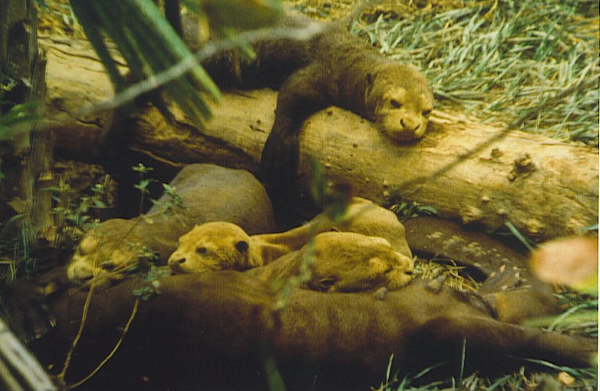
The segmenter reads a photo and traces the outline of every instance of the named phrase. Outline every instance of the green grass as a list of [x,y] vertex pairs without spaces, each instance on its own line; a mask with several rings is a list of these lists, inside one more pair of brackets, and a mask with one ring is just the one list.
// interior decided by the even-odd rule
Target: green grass
[[[537,360],[535,364],[547,367],[547,371],[543,372],[530,370],[525,367],[514,373],[500,376],[496,378],[488,378],[480,376],[476,373],[458,375],[463,379],[453,378],[446,379],[426,384],[418,384],[420,378],[436,367],[425,368],[422,372],[412,376],[406,376],[401,378],[390,372],[390,367],[388,367],[381,386],[371,388],[375,391],[463,391],[532,390],[548,391],[561,390],[573,390],[588,391],[597,390],[597,373],[594,368],[584,369],[575,369],[567,367],[559,367]],[[568,386],[560,381],[573,381]]]
[[373,23],[355,22],[351,31],[378,46],[382,53],[392,58],[419,66],[430,81],[438,100],[443,105],[458,105],[482,121],[507,124],[523,116],[522,130],[563,140],[576,141],[591,145],[598,146],[598,79],[600,75],[598,39],[598,2],[590,1],[527,0],[523,1],[499,1],[494,9],[494,1],[439,1],[433,9],[419,9],[414,6],[395,7],[395,13],[376,13],[364,19]]

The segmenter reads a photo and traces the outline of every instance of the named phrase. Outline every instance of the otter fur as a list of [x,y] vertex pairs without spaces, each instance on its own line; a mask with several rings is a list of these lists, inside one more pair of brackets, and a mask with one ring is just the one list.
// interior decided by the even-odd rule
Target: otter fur
[[[301,273],[303,263],[306,262],[308,273],[301,285],[306,288],[326,292],[372,291],[380,288],[397,289],[405,285],[410,281],[413,268],[412,259],[394,251],[389,242],[382,238],[347,232],[326,232],[316,235],[313,242],[305,245],[298,251],[292,251],[290,247],[257,241],[256,237],[249,237],[238,227],[229,223],[216,222],[202,225],[182,237],[180,248],[169,258],[169,266],[174,273],[202,273],[219,270],[245,270],[251,268],[247,273],[266,283],[273,281],[285,282]],[[192,235],[203,244],[193,247],[193,252],[184,246],[188,235]]]
[[451,259],[462,265],[470,268],[470,275],[484,281],[478,292],[494,309],[499,320],[513,323],[521,323],[528,319],[552,315],[558,313],[560,309],[553,287],[540,279],[529,270],[526,257],[505,244],[484,233],[474,231],[449,220],[433,217],[418,217],[405,221],[406,237],[413,250],[418,256],[428,258]]
[[240,226],[227,222],[210,222],[198,226],[179,238],[179,246],[169,258],[168,264],[173,271],[179,273],[201,273],[209,271],[226,270],[237,270],[241,271],[264,265],[292,251],[292,247],[281,244],[273,244],[260,239],[262,235],[249,236]]
[[[383,288],[387,291],[401,288],[411,281],[413,268],[413,260],[393,250],[388,241],[382,238],[369,236],[348,232],[324,232],[315,236],[314,241],[306,245],[300,250],[288,254],[263,267],[256,268],[246,272],[249,276],[253,276],[259,281],[266,283],[282,284],[297,276],[300,280],[300,287],[321,292],[364,292],[375,291]],[[302,266],[306,264],[307,275],[302,275]]]
[[[497,374],[510,369],[517,369],[525,363],[518,358],[538,359],[558,365],[589,366],[598,351],[596,338],[583,338],[505,323],[494,318],[476,295],[463,293],[447,287],[431,290],[429,282],[416,279],[400,290],[388,292],[385,300],[378,300],[372,293],[324,293],[301,289],[294,290],[283,308],[275,309],[276,299],[269,286],[244,272],[222,271],[191,275],[175,275],[160,280],[160,293],[140,303],[134,312],[136,280],[130,279],[112,287],[99,287],[89,306],[84,306],[88,295],[80,291],[64,293],[48,301],[49,310],[57,319],[57,327],[30,347],[45,366],[59,373],[76,336],[84,310],[88,320],[64,380],[69,384],[79,381],[93,371],[122,338],[118,351],[97,374],[86,382],[86,389],[175,389],[268,390],[264,361],[276,365],[288,390],[363,390],[381,384],[387,367],[401,378],[430,367],[429,376],[445,376],[482,370]],[[123,328],[134,313],[133,322],[123,338]]]
[[265,190],[260,183],[247,171],[230,169],[208,164],[195,164],[184,167],[169,184],[182,199],[184,208],[172,210],[166,219],[161,216],[162,202],[170,200],[167,194],[161,197],[145,216],[127,220],[123,219],[113,219],[103,222],[96,228],[88,232],[79,243],[67,269],[68,278],[74,283],[79,284],[89,282],[94,276],[96,285],[122,280],[130,269],[141,261],[143,257],[154,253],[158,258],[158,264],[166,264],[169,256],[177,247],[177,239],[196,225],[211,221],[228,221],[238,225],[251,234],[270,232],[275,230],[272,206]]
[[219,53],[201,63],[218,85],[251,88],[270,86],[279,89],[274,123],[262,152],[261,161],[261,172],[279,219],[286,220],[284,214],[289,213],[289,201],[296,199],[296,174],[299,158],[299,135],[304,121],[311,115],[329,106],[334,105],[351,111],[375,123],[382,133],[397,142],[406,142],[421,138],[425,133],[434,102],[433,95],[426,79],[415,66],[399,63],[386,58],[375,48],[347,31],[343,24],[318,22],[288,10],[277,27],[290,28],[305,28],[310,25],[320,27],[319,31],[308,39],[278,38],[267,39],[251,44],[257,56],[249,60],[241,59],[232,52]]
[[[332,231],[352,232],[383,239],[387,245],[404,257],[410,259],[412,254],[405,239],[404,227],[393,213],[365,199],[356,197],[351,200],[344,219],[338,223],[331,222],[324,213],[320,215],[307,224],[282,233],[266,234],[249,236],[244,230],[234,224],[225,222],[212,222],[197,226],[179,239],[179,246],[169,259],[169,265],[175,272],[192,273],[220,270],[244,270],[265,265],[292,251],[299,250],[309,242],[310,238],[321,232]],[[347,246],[352,246],[353,242],[349,241]]]

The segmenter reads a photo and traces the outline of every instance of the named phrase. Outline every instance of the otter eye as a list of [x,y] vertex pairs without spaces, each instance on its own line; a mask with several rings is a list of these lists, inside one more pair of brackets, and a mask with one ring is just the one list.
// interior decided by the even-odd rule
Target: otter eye
[[398,100],[392,99],[391,98],[390,103],[391,107],[398,109],[402,107],[402,105]]
[[106,261],[101,262],[99,266],[101,267],[101,269],[108,271],[113,271],[116,267],[115,263],[114,262],[110,260],[106,260]]
[[200,247],[196,249],[196,252],[201,255],[205,255],[207,252],[207,248],[205,247]]
[[422,115],[425,117],[429,117],[430,113],[431,115],[431,110],[426,110],[422,112]]
[[236,248],[239,252],[244,253],[248,250],[249,246],[249,244],[245,241],[238,241],[235,245]]
[[334,285],[335,284],[335,280],[332,278],[324,278],[320,280],[319,283],[320,290],[325,292],[330,290]]

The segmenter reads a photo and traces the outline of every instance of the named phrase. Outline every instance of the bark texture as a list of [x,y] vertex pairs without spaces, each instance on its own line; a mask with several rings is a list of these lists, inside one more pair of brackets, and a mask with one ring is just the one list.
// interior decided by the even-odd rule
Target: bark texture
[[[567,235],[598,222],[598,149],[569,145],[541,136],[512,131],[501,140],[488,145],[471,156],[466,153],[500,133],[500,129],[474,122],[459,114],[434,111],[425,139],[411,144],[398,144],[380,134],[371,123],[347,111],[331,107],[311,117],[302,129],[300,173],[304,187],[308,185],[308,156],[313,155],[322,162],[327,180],[352,182],[358,195],[384,204],[397,194],[407,201],[434,206],[443,216],[492,230],[510,221],[524,234],[540,239]],[[48,120],[57,135],[57,155],[81,160],[102,162],[104,143],[109,123],[119,132],[127,132],[125,151],[133,158],[156,167],[171,170],[193,162],[209,162],[256,172],[261,151],[274,119],[276,92],[268,89],[224,94],[221,104],[214,108],[214,118],[206,129],[200,130],[174,106],[175,122],[168,124],[156,109],[147,106],[128,121],[113,122],[113,112],[99,112],[83,116],[79,114],[82,106],[111,98],[112,89],[92,51],[84,41],[59,41],[44,40],[43,45],[48,51],[48,89],[47,106]],[[431,175],[461,157],[465,159],[443,175]]]
[[[44,132],[37,132],[37,123],[24,121],[0,130],[0,171],[2,175],[0,182],[0,217],[7,220],[15,212],[23,214],[19,227],[27,231],[26,242],[30,243],[39,236],[47,237],[53,224],[51,212],[51,194],[43,189],[52,185],[52,175],[51,171],[53,142],[52,134]],[[46,58],[43,51],[38,49],[37,24],[37,11],[33,1],[20,1],[2,0],[0,4],[0,78],[2,85],[0,96],[0,116],[21,105],[35,105],[44,101],[46,92],[45,77]],[[24,113],[42,115],[41,109],[29,107]]]

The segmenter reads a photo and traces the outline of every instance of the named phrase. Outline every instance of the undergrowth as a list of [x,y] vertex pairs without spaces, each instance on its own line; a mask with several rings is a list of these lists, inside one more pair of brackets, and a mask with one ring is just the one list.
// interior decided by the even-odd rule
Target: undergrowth
[[405,376],[401,378],[390,370],[393,362],[393,356],[391,356],[389,364],[384,376],[382,384],[378,388],[373,387],[372,391],[454,391],[459,390],[464,391],[529,390],[543,391],[574,390],[588,391],[597,390],[597,372],[593,369],[575,369],[567,367],[558,367],[550,363],[538,362],[534,363],[546,367],[549,371],[542,373],[531,370],[524,366],[519,371],[496,378],[483,377],[475,373],[467,374],[461,373],[452,378],[420,385],[420,380],[431,371],[435,369],[435,366],[423,370],[419,373]]

